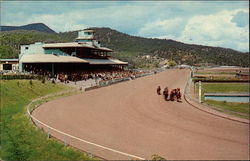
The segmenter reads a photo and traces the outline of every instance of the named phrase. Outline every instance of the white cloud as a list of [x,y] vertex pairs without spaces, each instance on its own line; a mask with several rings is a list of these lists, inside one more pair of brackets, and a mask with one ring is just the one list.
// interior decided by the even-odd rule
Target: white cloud
[[249,39],[248,35],[249,31],[248,25],[239,28],[239,18],[243,17],[236,14],[240,12],[249,13],[248,8],[248,2],[211,2],[207,1],[201,2],[174,2],[168,1],[144,2],[138,1],[120,2],[116,1],[104,2],[88,2],[82,1],[73,2],[69,1],[55,2],[18,2],[2,2],[1,19],[2,25],[25,25],[30,23],[43,22],[57,32],[61,32],[82,29],[89,27],[109,27],[128,34],[137,35],[145,37],[154,37],[172,39],[188,43],[208,45],[227,47],[245,51],[248,50]]
[[[249,30],[248,25],[245,27],[238,27],[235,23],[231,21],[235,14],[239,12],[239,11],[243,11],[249,13],[249,11],[245,9],[230,10],[232,11],[225,10],[214,14],[194,16],[188,19],[186,24],[183,24],[182,21],[181,19],[175,19],[158,21],[154,23],[148,24],[141,30],[141,34],[145,33],[143,32],[148,32],[154,28],[156,29],[154,31],[162,32],[162,36],[154,36],[152,37],[171,39],[184,42],[186,43],[195,44],[214,46],[218,46],[222,47],[231,48],[242,51],[249,51]],[[179,30],[181,25],[183,25],[183,29],[179,35],[174,33],[170,33],[171,29],[175,30]]]
[[249,28],[247,27],[243,28],[238,26],[230,20],[232,19],[234,14],[238,12],[240,10],[226,11],[227,10],[206,16],[195,16],[190,19],[186,25],[184,30],[183,30],[182,34],[179,38],[180,41],[191,43],[207,45],[227,47],[234,48],[238,50],[240,50],[249,51],[249,47],[241,44],[249,44]]
[[6,13],[5,18],[5,25],[24,25],[30,23],[42,22],[46,24],[54,30],[58,32],[68,31],[71,30],[80,29],[88,27],[109,27],[114,28],[121,31],[131,31],[133,27],[134,29],[142,25],[146,18],[140,18],[150,14],[149,10],[150,6],[134,6],[130,4],[125,5],[121,6],[114,5],[96,9],[94,8],[87,9],[81,10],[82,9],[74,10],[66,10],[62,13],[56,13],[52,14],[50,13],[36,14],[26,15],[21,15],[19,19],[14,19],[16,13]]
[[138,35],[143,36],[150,36],[157,37],[163,35],[175,35],[181,32],[182,25],[184,21],[182,18],[177,17],[177,18],[163,20],[159,20],[152,22],[146,24],[139,30]]
[[54,30],[57,31],[63,32],[64,31],[70,31],[82,29],[86,28],[86,25],[84,24],[79,24],[77,21],[78,17],[77,15],[73,16],[72,14],[60,14],[58,15],[46,15],[32,16],[27,23],[42,22],[46,22],[46,26],[47,25]]

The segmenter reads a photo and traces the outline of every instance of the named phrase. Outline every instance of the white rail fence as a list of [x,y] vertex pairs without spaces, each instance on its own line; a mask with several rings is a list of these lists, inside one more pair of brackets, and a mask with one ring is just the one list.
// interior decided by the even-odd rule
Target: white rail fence
[[[151,75],[155,74],[155,72],[160,72],[164,71],[162,70],[164,69],[158,69],[157,71],[156,69],[154,73],[154,71],[151,71],[147,73],[142,74],[138,74],[133,77],[127,77],[116,79],[111,80],[107,81],[102,81],[98,83],[100,84],[95,87],[102,87],[107,86],[118,83],[125,81],[126,81],[138,78]],[[93,88],[93,87],[94,86],[90,87]]]
[[[100,145],[96,143],[91,142],[73,135],[62,131],[55,128],[43,122],[37,118],[32,115],[32,111],[40,105],[41,104],[37,105],[31,109],[31,105],[39,101],[44,100],[48,98],[65,94],[76,91],[78,91],[78,89],[68,91],[55,93],[56,94],[51,94],[32,100],[27,106],[27,112],[28,116],[33,123],[34,123],[36,127],[41,129],[46,133],[49,139],[52,136],[62,141],[63,141],[65,146],[69,145],[78,149],[85,151],[89,154],[90,157],[92,157],[92,154],[98,154],[98,156],[103,156],[103,158],[107,158],[110,159],[108,155],[112,156],[111,159],[115,159],[134,160],[144,160],[146,159],[135,155],[124,152],[110,148],[106,146]],[[107,86],[110,85],[124,81],[131,80],[131,77],[125,77],[127,78],[116,79],[109,81],[104,82],[101,84],[99,84],[99,87]],[[136,75],[134,79],[137,78],[146,76],[154,74],[157,72],[161,72],[164,70],[155,70],[157,71],[152,71],[144,74],[140,74]]]
[[37,118],[32,115],[32,111],[40,105],[31,109],[31,105],[36,102],[47,98],[64,94],[76,91],[77,90],[70,90],[72,91],[61,92],[54,94],[47,95],[34,100],[28,104],[27,108],[27,112],[28,116],[30,119],[35,125],[37,127],[41,129],[46,133],[47,133],[49,139],[52,136],[62,141],[63,141],[65,146],[69,145],[73,147],[75,147],[88,153],[91,158],[93,153],[94,154],[98,154],[98,156],[105,156],[102,158],[106,158],[110,159],[109,156],[112,156],[111,160],[112,159],[116,159],[135,160],[133,159],[140,160],[145,160],[144,158],[131,154],[117,150],[95,143],[86,140],[70,134],[59,130],[43,122]]

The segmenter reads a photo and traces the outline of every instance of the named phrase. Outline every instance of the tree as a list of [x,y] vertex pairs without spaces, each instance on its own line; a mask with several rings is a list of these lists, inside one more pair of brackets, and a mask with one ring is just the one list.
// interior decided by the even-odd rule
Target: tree
[[173,67],[177,65],[177,64],[174,60],[170,60],[168,63],[169,67]]

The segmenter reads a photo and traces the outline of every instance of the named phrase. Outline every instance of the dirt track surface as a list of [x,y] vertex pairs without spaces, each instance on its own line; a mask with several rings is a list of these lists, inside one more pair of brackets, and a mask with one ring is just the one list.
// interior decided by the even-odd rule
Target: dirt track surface
[[[167,159],[189,159],[193,160],[198,159],[207,159],[211,160],[220,159],[229,160],[227,159],[241,160],[249,159],[249,124],[241,123],[214,116],[196,109],[182,99],[182,103],[166,101],[164,101],[163,96],[156,95],[156,89],[159,84],[162,88],[168,85],[169,89],[180,87],[182,94],[186,83],[189,71],[184,69],[174,69],[153,75],[93,90],[77,95],[59,99],[43,104],[33,112],[33,115],[43,122],[51,126],[64,132],[88,141],[143,158],[150,159],[152,154],[157,154]],[[72,139],[66,138],[67,142],[76,147],[93,153],[107,159],[132,159],[132,158],[93,146],[78,142]],[[55,136],[61,140],[65,140],[65,137],[57,133],[49,131]]]

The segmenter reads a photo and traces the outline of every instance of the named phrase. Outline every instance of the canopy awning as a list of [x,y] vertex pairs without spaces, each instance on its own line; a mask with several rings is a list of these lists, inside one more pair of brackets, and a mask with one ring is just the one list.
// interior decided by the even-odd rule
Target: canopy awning
[[46,48],[89,48],[101,51],[111,52],[114,51],[108,48],[102,47],[98,47],[90,45],[86,43],[74,42],[69,42],[65,43],[55,43],[45,44],[41,47]]
[[71,56],[64,56],[49,54],[36,54],[32,55],[24,55],[21,57],[20,62],[25,63],[89,63],[86,60]]
[[109,65],[127,65],[128,63],[129,62],[124,62],[117,59],[113,59],[109,58],[110,59],[83,59],[86,60],[88,62],[90,63],[88,64],[97,65],[106,65],[104,64]]
[[127,65],[128,63],[129,62],[124,62],[117,59],[110,58],[106,59],[82,59],[77,57],[71,56],[65,56],[49,54],[35,54],[33,55],[23,55],[20,60],[20,62],[25,63],[87,63],[93,65]]

